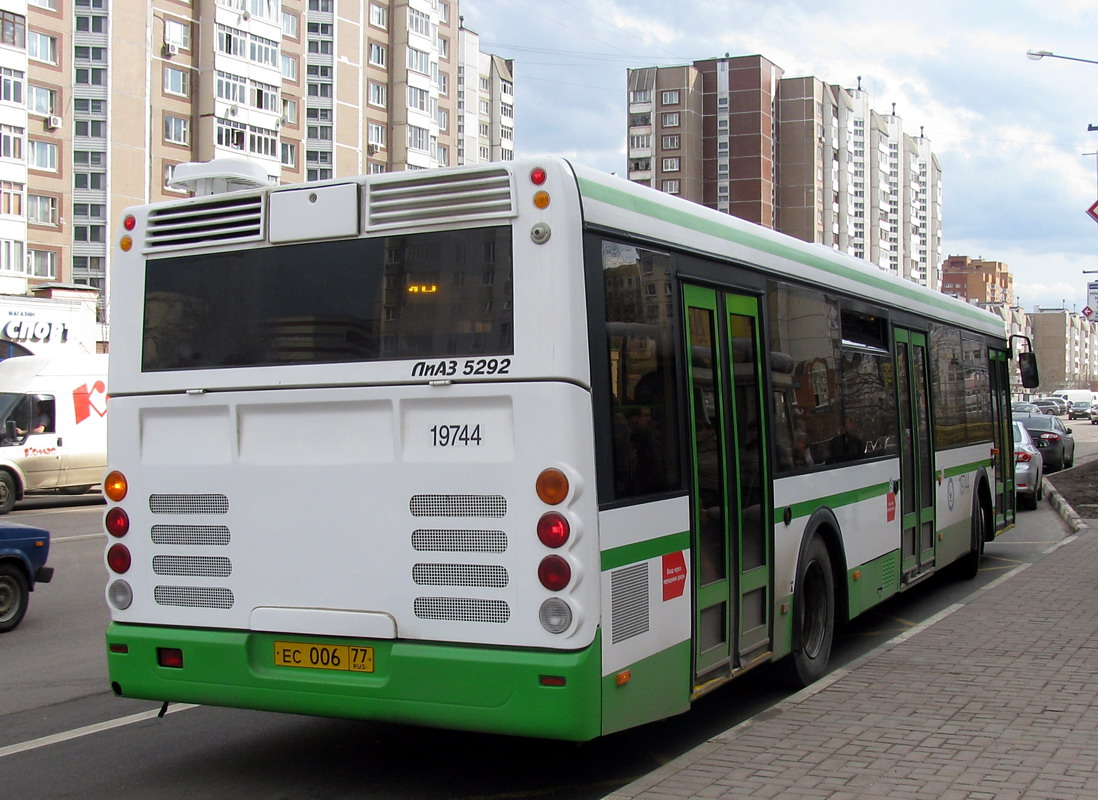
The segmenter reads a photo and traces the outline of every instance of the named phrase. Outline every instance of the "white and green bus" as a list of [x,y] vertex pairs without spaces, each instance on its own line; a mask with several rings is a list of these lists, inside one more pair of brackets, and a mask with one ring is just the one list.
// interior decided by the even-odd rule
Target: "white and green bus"
[[109,677],[117,695],[583,741],[683,712],[708,691],[760,665],[780,661],[775,673],[804,685],[825,673],[835,626],[951,565],[974,575],[985,542],[1014,522],[1007,341],[1001,319],[846,256],[563,160],[543,159],[235,191],[128,209],[113,263],[107,532]]

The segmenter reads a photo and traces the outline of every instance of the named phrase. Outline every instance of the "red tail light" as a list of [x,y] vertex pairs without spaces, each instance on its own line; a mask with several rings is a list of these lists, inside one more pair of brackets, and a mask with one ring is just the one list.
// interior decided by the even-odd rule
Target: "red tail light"
[[1032,460],[1032,455],[1025,451],[1015,451],[1015,463],[1021,463],[1028,462]]
[[566,559],[557,555],[551,555],[544,558],[538,566],[538,577],[543,586],[550,591],[559,591],[567,586],[571,578],[571,569]]
[[127,547],[121,544],[115,544],[107,551],[107,564],[112,571],[119,574],[123,574],[127,572],[131,565],[131,555]]
[[114,507],[108,511],[105,517],[105,527],[110,534],[116,537],[122,537],[129,531],[129,523],[128,516],[122,508],[118,507]]
[[554,512],[548,512],[539,519],[537,526],[538,539],[549,548],[559,548],[567,542],[570,534],[570,527],[568,521],[561,514]]

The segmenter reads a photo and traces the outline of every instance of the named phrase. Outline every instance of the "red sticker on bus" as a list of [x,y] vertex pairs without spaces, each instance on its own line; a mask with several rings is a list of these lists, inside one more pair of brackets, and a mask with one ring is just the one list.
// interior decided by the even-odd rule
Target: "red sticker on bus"
[[887,521],[891,522],[895,520],[896,516],[896,494],[893,492],[889,492],[886,497]]
[[663,601],[680,598],[684,593],[686,584],[687,572],[683,551],[663,555],[662,559],[663,569],[662,581],[663,589]]

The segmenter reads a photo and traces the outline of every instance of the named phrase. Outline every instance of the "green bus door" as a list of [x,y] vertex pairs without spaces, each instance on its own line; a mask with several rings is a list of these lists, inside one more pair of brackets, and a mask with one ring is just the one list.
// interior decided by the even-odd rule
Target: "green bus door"
[[906,583],[934,568],[936,547],[934,471],[928,396],[928,367],[926,334],[896,327],[895,332],[898,403],[901,426],[900,451],[901,470],[899,491],[902,522],[902,578]]
[[991,349],[989,353],[990,361],[990,383],[992,394],[993,440],[992,456],[995,472],[995,529],[1000,530],[1015,523],[1014,447],[1009,392],[1009,355],[1004,351]]
[[758,299],[695,286],[685,286],[684,296],[693,442],[693,589],[695,604],[695,683],[697,687],[724,677],[769,654],[771,638],[771,605],[770,485],[767,460]]

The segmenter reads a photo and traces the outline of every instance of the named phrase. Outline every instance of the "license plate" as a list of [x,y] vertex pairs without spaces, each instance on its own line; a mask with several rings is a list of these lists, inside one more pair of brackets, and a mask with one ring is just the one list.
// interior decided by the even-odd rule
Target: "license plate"
[[276,666],[363,672],[374,672],[374,649],[370,647],[320,644],[280,641],[275,641],[274,646],[274,662]]

